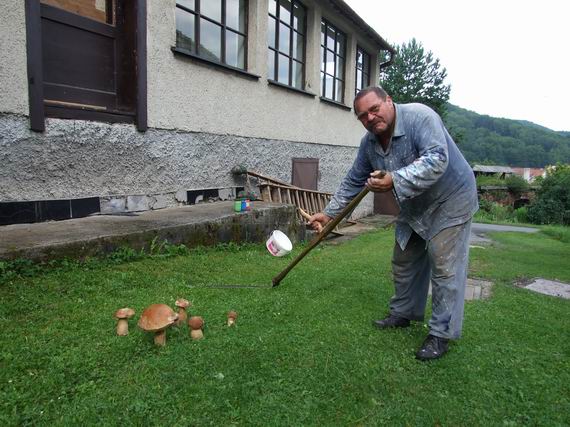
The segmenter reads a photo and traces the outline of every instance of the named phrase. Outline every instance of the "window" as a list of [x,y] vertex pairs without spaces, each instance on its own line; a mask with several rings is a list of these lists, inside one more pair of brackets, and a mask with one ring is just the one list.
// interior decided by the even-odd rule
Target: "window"
[[343,103],[344,97],[346,44],[346,36],[330,24],[324,20],[321,22],[321,96],[328,99]]
[[268,35],[268,78],[277,82],[300,89],[304,89],[305,33],[306,9],[298,0],[269,0]]
[[369,86],[370,86],[370,55],[363,50],[359,47],[357,47],[356,64],[356,74],[355,95],[361,90]]
[[176,15],[176,40],[177,48],[210,61],[221,63],[236,68],[246,70],[246,62],[247,24],[246,19],[247,13],[246,0],[177,0]]

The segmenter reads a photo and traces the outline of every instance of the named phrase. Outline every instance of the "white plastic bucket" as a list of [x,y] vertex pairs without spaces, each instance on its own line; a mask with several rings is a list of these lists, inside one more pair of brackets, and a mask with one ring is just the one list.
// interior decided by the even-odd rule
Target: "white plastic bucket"
[[284,233],[279,230],[274,230],[271,234],[266,242],[266,246],[269,252],[274,256],[283,256],[291,252],[292,248],[292,244],[290,240]]

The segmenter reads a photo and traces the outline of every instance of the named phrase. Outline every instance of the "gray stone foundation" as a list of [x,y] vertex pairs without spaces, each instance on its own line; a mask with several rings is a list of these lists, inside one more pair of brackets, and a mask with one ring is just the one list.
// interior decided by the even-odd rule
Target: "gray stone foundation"
[[[333,192],[350,167],[356,153],[356,147],[350,147],[201,133],[183,132],[174,130],[152,129],[140,134],[131,124],[112,124],[75,120],[47,119],[45,133],[30,132],[28,117],[9,114],[0,114],[0,183],[0,202],[12,202],[100,197],[102,212],[141,211],[187,204],[186,191],[202,189],[218,189],[229,199],[235,197],[234,189],[245,185],[243,178],[232,176],[231,169],[240,163],[249,169],[287,182],[291,180],[292,158],[306,157],[319,159],[319,191]],[[370,195],[353,214],[353,219],[372,213],[372,199]]]

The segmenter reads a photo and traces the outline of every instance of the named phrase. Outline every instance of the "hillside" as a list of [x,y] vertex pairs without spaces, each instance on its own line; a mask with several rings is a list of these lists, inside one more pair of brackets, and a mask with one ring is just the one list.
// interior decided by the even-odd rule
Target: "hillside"
[[478,163],[524,167],[542,167],[553,164],[560,163],[570,164],[570,132],[557,132],[527,121],[496,118],[480,114],[449,104],[445,119],[446,125],[463,153],[470,164]]

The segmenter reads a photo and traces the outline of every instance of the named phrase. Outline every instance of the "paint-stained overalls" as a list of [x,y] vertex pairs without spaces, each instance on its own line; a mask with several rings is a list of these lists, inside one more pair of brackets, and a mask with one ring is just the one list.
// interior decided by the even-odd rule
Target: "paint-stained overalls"
[[427,106],[420,104],[394,104],[396,115],[393,135],[385,151],[370,131],[362,138],[358,153],[353,165],[324,211],[330,217],[336,216],[363,187],[373,170],[386,170],[391,172],[394,185],[394,192],[400,207],[396,230],[396,240],[392,262],[395,287],[395,294],[390,303],[391,314],[413,320],[423,320],[430,279],[432,284],[432,316],[429,323],[431,334],[444,338],[455,339],[460,337],[463,320],[464,294],[467,277],[467,272],[471,218],[478,208],[478,203],[474,174],[447,131],[439,115]]

